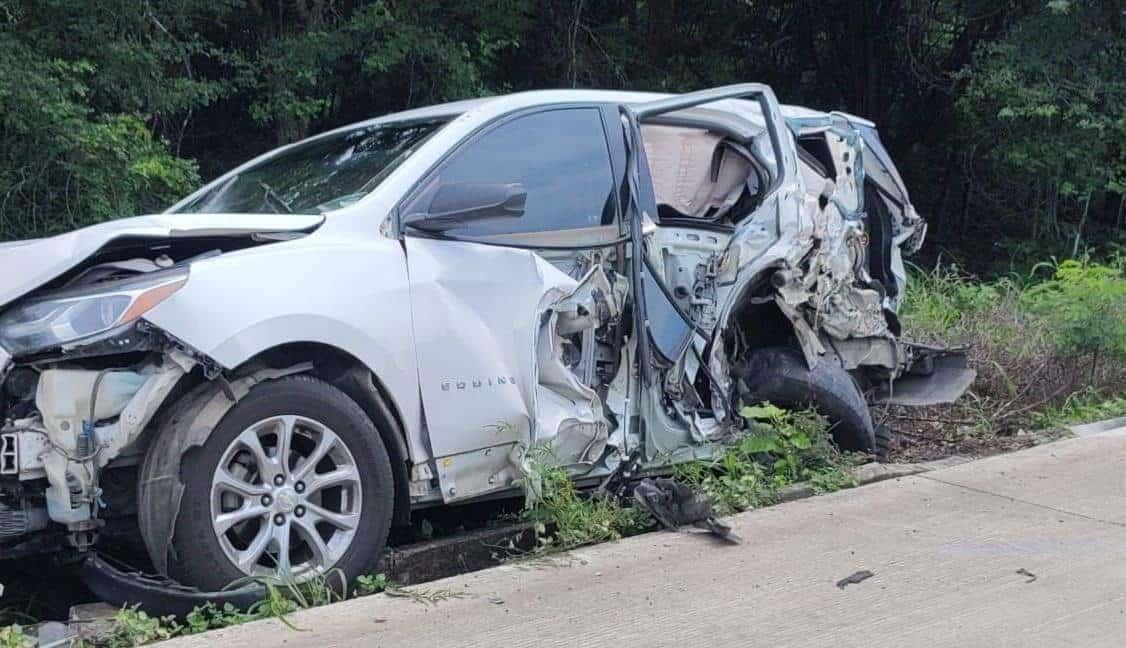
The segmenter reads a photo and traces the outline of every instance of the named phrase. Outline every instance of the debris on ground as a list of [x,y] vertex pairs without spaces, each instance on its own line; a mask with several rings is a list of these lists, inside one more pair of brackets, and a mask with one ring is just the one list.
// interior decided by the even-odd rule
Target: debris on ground
[[1023,568],[1019,568],[1021,569],[1016,570],[1016,574],[1026,577],[1025,583],[1031,583],[1037,580],[1038,577],[1034,574]]
[[894,430],[888,445],[888,461],[894,463],[915,463],[932,461],[952,456],[965,456],[978,458],[1016,451],[1030,447],[1053,437],[1047,433],[1026,434],[986,433],[975,430],[974,425],[977,421],[969,420],[959,407],[946,405],[929,408],[916,409],[910,412],[904,408],[892,408],[890,418],[894,420]]
[[868,570],[860,570],[836,582],[836,586],[841,589],[843,589],[850,584],[857,584],[874,576],[874,573]]
[[740,543],[741,539],[732,532],[731,528],[718,520],[709,501],[693,492],[691,488],[684,484],[668,478],[645,478],[634,488],[634,497],[638,504],[666,528],[676,530],[691,526],[705,530],[729,542]]
[[390,587],[383,591],[385,596],[400,598],[407,598],[417,603],[435,606],[442,602],[454,599],[471,598],[477,598],[474,594],[464,591],[453,590],[448,588],[434,589]]

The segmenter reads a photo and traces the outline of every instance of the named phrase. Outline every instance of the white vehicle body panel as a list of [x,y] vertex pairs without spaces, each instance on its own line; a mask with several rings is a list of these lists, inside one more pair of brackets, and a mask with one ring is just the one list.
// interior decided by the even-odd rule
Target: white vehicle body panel
[[264,351],[283,344],[305,342],[326,344],[346,352],[363,362],[385,385],[400,412],[414,462],[427,459],[422,436],[416,362],[411,335],[410,298],[405,259],[401,243],[372,233],[366,238],[339,238],[328,232],[318,232],[304,238],[222,255],[193,264],[188,285],[145,315],[147,320],[230,369]]
[[265,214],[243,215],[219,214],[161,214],[110,221],[48,238],[5,244],[0,250],[0,295],[1,307],[61,275],[83,261],[113,240],[126,237],[162,239],[190,236],[219,236],[252,233],[298,231],[315,227],[325,219],[321,215],[279,215]]
[[561,461],[574,463],[589,459],[589,452],[600,453],[606,438],[606,425],[593,393],[567,379],[569,371],[553,371],[553,329],[559,317],[554,307],[581,284],[530,251],[468,243],[406,237],[419,379],[432,451],[446,502],[510,487],[520,475],[525,449],[549,441]]

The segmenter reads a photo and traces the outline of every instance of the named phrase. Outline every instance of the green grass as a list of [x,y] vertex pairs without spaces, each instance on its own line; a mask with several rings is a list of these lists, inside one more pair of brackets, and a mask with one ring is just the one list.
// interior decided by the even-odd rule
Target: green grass
[[548,553],[621,538],[648,529],[652,525],[647,515],[634,508],[624,506],[612,497],[580,493],[564,468],[558,466],[549,446],[540,446],[529,453],[530,474],[525,480],[525,486],[530,494],[531,506],[524,513],[524,518],[534,522],[537,539],[537,553]]
[[[843,454],[832,444],[826,420],[812,411],[791,412],[766,404],[743,408],[741,412],[746,422],[745,433],[720,446],[709,460],[684,463],[675,467],[673,476],[708,498],[717,514],[725,515],[774,503],[781,488],[800,482],[808,482],[816,493],[829,492],[856,485],[850,469],[859,461],[856,456]],[[538,448],[530,456],[531,473],[527,481],[532,506],[525,512],[525,517],[535,522],[538,540],[535,556],[629,536],[652,529],[655,523],[645,512],[608,497],[579,493],[563,468],[557,467],[549,448]]]
[[1126,395],[1108,396],[1098,391],[1088,391],[1070,395],[1061,403],[1048,406],[1030,416],[1037,428],[1050,430],[1108,419],[1126,417]]
[[14,624],[0,628],[0,648],[29,648],[37,644],[32,638],[26,635],[21,625]]
[[[266,589],[265,597],[246,610],[240,610],[230,604],[219,606],[209,603],[196,607],[182,622],[172,617],[154,617],[134,606],[122,608],[115,616],[109,636],[93,644],[88,642],[83,645],[93,648],[127,648],[273,617],[294,630],[302,630],[287,619],[292,613],[348,599],[342,573],[335,569],[300,582],[290,578],[262,578],[241,580],[236,585],[252,581],[260,582]],[[364,596],[386,591],[432,604],[453,596],[443,596],[443,592],[417,591],[398,588],[383,574],[359,576],[351,593],[353,597]],[[19,626],[8,626],[0,630],[0,648],[9,648],[20,634]]]
[[1119,411],[1126,387],[1126,258],[1116,252],[1095,263],[1087,258],[1039,263],[1026,273],[1008,275],[984,283],[963,275],[954,267],[940,267],[928,272],[914,268],[900,313],[907,338],[930,343],[967,344],[978,378],[968,395],[953,406],[938,408],[937,419],[960,422],[958,433],[986,437],[1029,428],[1046,429]]
[[791,412],[766,403],[742,408],[741,413],[746,423],[747,433],[723,446],[711,461],[684,464],[677,467],[675,477],[709,498],[718,514],[725,515],[774,503],[781,488],[800,482],[808,482],[816,493],[829,492],[857,485],[850,469],[859,461],[857,457],[841,453],[831,442],[827,421],[815,412],[807,411]]
[[366,596],[382,592],[395,586],[385,574],[380,573],[372,575],[362,575],[357,578],[354,585],[354,596]]

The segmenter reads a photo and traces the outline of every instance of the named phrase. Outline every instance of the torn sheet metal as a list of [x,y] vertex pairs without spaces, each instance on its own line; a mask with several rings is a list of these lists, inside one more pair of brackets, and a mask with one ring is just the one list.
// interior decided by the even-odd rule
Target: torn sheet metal
[[620,316],[622,307],[602,268],[596,266],[591,269],[573,289],[561,295],[554,290],[544,296],[542,323],[537,338],[535,420],[531,444],[550,446],[557,461],[564,465],[592,465],[603,455],[610,431],[602,401],[595,390],[582,382],[570,366],[566,364],[565,336],[591,331]]
[[520,475],[522,461],[511,461],[533,445],[550,444],[560,464],[588,464],[602,456],[609,432],[601,398],[575,374],[571,353],[583,354],[570,338],[592,330],[621,315],[620,293],[613,288],[601,268],[593,267],[579,282],[530,251],[408,237],[407,245],[421,390],[429,436],[444,500],[456,501],[510,486]]
[[301,231],[314,228],[325,220],[322,215],[268,214],[186,214],[182,215],[162,214],[109,221],[52,237],[5,244],[0,259],[0,276],[6,279],[0,283],[0,307],[5,305],[61,275],[82,262],[115,239],[130,238],[162,239],[195,236],[247,235],[260,232],[280,232]]
[[444,499],[454,501],[507,486],[512,468],[507,457],[514,447],[527,447],[531,440],[535,393],[536,339],[540,325],[539,313],[544,296],[555,288],[566,292],[576,281],[528,251],[410,237],[405,239],[410,283],[415,347],[426,427]]

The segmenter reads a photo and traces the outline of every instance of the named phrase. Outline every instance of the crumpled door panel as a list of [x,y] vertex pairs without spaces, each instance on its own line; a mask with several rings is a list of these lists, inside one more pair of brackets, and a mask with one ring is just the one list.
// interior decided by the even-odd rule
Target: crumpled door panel
[[[564,336],[592,331],[621,314],[622,308],[603,270],[595,265],[570,291],[553,290],[545,296],[537,344],[536,422],[532,445],[549,444],[556,460],[565,465],[591,464],[601,457],[609,436],[609,425],[605,417],[603,403],[596,391],[582,381],[565,362]],[[587,335],[587,343],[594,343]]]
[[425,422],[444,501],[455,501],[509,487],[521,476],[525,452],[533,445],[549,442],[560,464],[582,463],[598,457],[605,445],[609,427],[598,395],[579,380],[564,363],[561,337],[599,326],[605,318],[616,317],[621,310],[601,270],[596,267],[578,282],[531,251],[470,243],[406,237],[414,333]]

